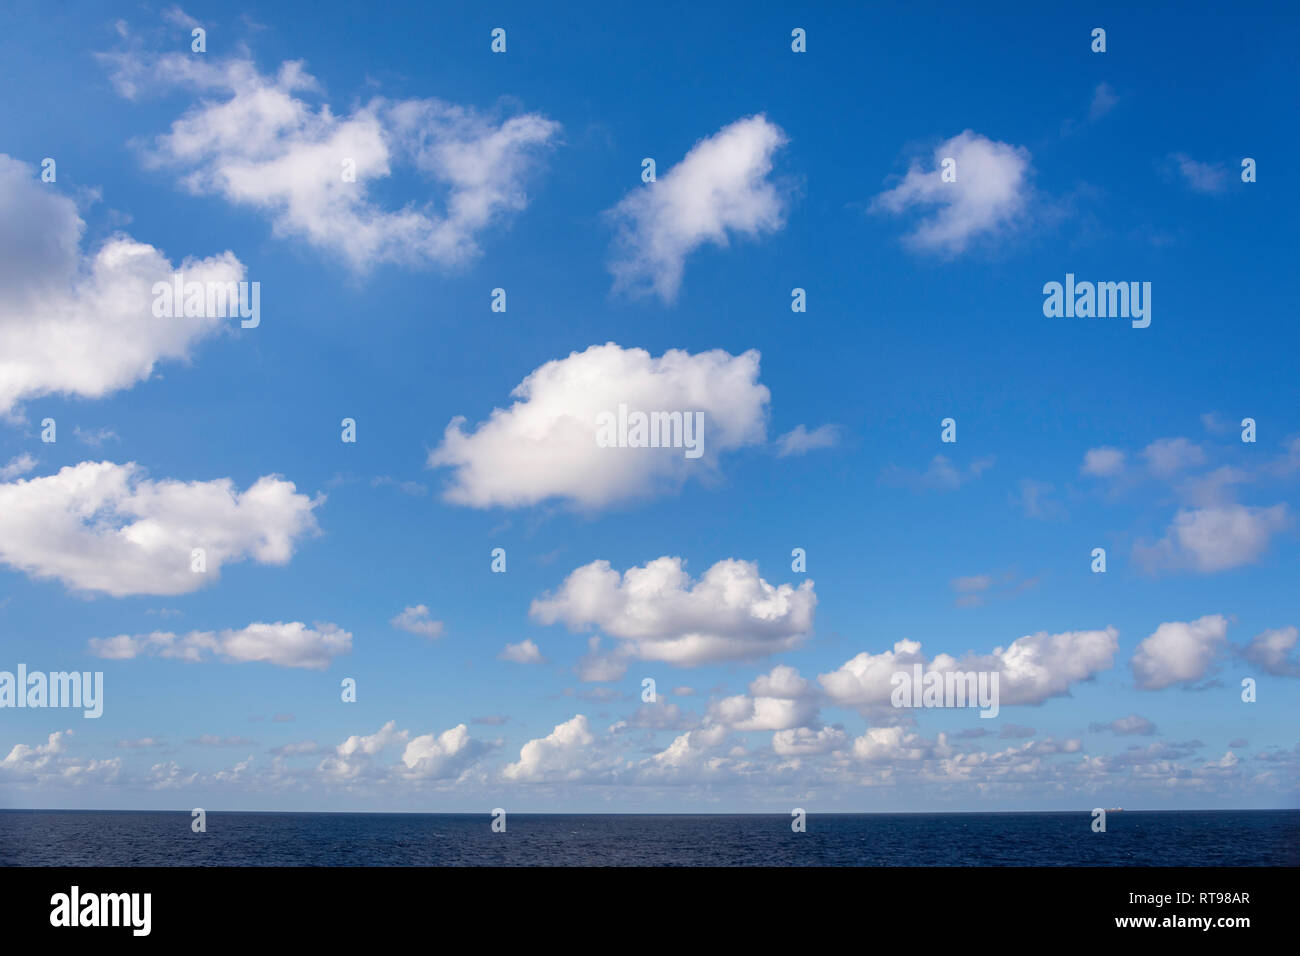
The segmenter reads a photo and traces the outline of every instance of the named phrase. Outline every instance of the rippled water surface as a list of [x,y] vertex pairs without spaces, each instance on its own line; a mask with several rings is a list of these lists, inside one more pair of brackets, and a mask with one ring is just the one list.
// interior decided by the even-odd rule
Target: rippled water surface
[[509,814],[506,834],[492,833],[488,814],[207,813],[207,833],[191,833],[189,812],[43,811],[0,811],[0,865],[314,865],[593,865],[944,866],[948,865],[1179,866],[1300,865],[1300,811],[1123,812],[1109,814],[1106,833],[1092,833],[1088,813],[1025,813],[809,815],[806,833],[792,833],[789,815],[559,815]]

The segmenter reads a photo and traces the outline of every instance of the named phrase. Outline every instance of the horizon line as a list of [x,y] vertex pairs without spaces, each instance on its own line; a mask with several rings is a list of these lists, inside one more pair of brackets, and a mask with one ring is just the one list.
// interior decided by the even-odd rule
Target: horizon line
[[[507,810],[510,815],[562,816],[789,816],[791,811],[604,811]],[[916,815],[1010,814],[1091,814],[1093,809],[1059,810],[1019,810],[872,810],[850,811],[805,811],[809,816]],[[205,814],[243,813],[294,814],[413,815],[442,816],[492,816],[492,810],[429,811],[418,810],[209,810],[203,807]],[[193,809],[158,808],[42,808],[0,807],[0,813],[13,812],[126,813],[163,813],[192,814]],[[1252,812],[1300,812],[1300,808],[1132,808],[1104,808],[1107,812],[1164,813]]]

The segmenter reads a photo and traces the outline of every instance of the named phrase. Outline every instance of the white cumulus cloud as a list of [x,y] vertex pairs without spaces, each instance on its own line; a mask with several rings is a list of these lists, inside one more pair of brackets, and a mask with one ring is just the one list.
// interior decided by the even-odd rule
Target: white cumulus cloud
[[1292,524],[1286,504],[1279,504],[1266,508],[1234,504],[1178,510],[1164,537],[1151,546],[1140,542],[1134,548],[1135,557],[1150,571],[1189,569],[1204,573],[1213,573],[1255,563],[1267,549],[1273,535]]
[[862,652],[831,673],[819,675],[818,680],[829,699],[839,705],[877,713],[891,709],[892,676],[899,671],[911,674],[915,664],[923,665],[923,672],[996,672],[999,676],[999,705],[1037,705],[1051,698],[1068,695],[1073,684],[1092,679],[1098,672],[1111,668],[1118,649],[1118,633],[1113,627],[1100,630],[1054,633],[1040,632],[1020,637],[1005,647],[997,647],[989,654],[967,654],[959,659],[942,652],[927,662],[919,641],[901,640],[891,650],[876,654]]
[[[313,510],[320,502],[297,492],[295,485],[276,476],[263,476],[241,493],[229,479],[190,482],[148,479],[136,463],[86,462],[63,468],[55,474],[0,484],[0,561],[37,579],[57,579],[76,590],[105,592],[112,595],[188,593],[218,578],[224,564],[250,559],[262,564],[283,565],[291,559],[298,539],[317,530]],[[205,549],[206,573],[192,571],[191,556],[194,548]]]
[[1271,675],[1300,677],[1300,662],[1294,653],[1300,633],[1295,626],[1266,630],[1257,635],[1240,651],[1244,658],[1262,668]]
[[396,628],[434,640],[440,637],[444,630],[444,622],[432,619],[430,610],[425,604],[405,607],[402,612],[390,619],[390,625]]
[[525,782],[575,780],[581,778],[588,769],[586,750],[596,742],[584,715],[580,714],[557,726],[546,737],[530,740],[521,747],[519,761],[504,766],[503,774],[506,779]]
[[[495,409],[488,420],[471,431],[464,430],[465,418],[456,416],[447,427],[442,444],[429,454],[428,465],[455,469],[446,496],[451,502],[482,508],[494,506],[521,507],[552,498],[566,499],[589,510],[678,488],[692,475],[714,475],[722,453],[764,441],[769,390],[758,382],[760,355],[754,350],[735,356],[719,349],[694,355],[674,349],[655,359],[644,349],[624,349],[612,342],[548,362],[532,372],[511,393],[517,399],[509,409]],[[601,447],[597,441],[599,415],[617,415],[621,404],[631,412],[703,413],[700,458],[687,458],[683,447]]]
[[[147,88],[191,87],[202,96],[155,141],[146,158],[151,166],[178,170],[184,188],[259,210],[270,218],[276,235],[298,237],[337,256],[358,273],[380,262],[457,266],[479,255],[479,237],[486,229],[528,205],[524,184],[540,155],[558,136],[560,125],[534,112],[500,119],[436,99],[369,100],[349,113],[337,113],[326,103],[311,105],[321,88],[300,61],[285,61],[274,75],[263,75],[249,58],[218,60],[177,53],[151,58],[133,54],[109,54],[118,91],[132,98]],[[439,191],[440,204],[427,201],[390,209],[373,198],[371,190],[401,167],[412,169]]]
[[229,319],[154,317],[152,285],[183,271],[187,282],[230,283],[244,280],[244,267],[231,252],[200,260],[189,258],[175,265],[157,248],[117,234],[89,254],[80,247],[85,226],[74,202],[40,181],[35,169],[0,153],[0,416],[12,415],[19,402],[51,394],[97,399],[147,379],[160,361],[188,361],[198,343],[228,327]]
[[[1014,227],[1025,217],[1030,197],[1030,155],[1027,150],[966,130],[935,147],[932,167],[927,169],[914,160],[901,183],[874,198],[873,208],[896,214],[913,209],[938,209],[922,220],[905,241],[918,250],[951,254],[962,253],[974,238],[998,234]],[[955,160],[956,181],[941,181],[942,161],[947,158]]]
[[462,723],[440,734],[426,734],[411,739],[404,749],[402,762],[411,774],[423,779],[443,779],[456,775],[486,750],[486,745],[470,737],[466,724]]
[[1131,665],[1137,685],[1140,689],[1157,690],[1176,684],[1191,685],[1206,676],[1219,653],[1226,647],[1227,620],[1221,615],[1208,615],[1191,622],[1164,622],[1150,635],[1141,642],[1131,661]]
[[688,666],[727,660],[749,660],[795,647],[811,632],[817,600],[811,579],[797,586],[768,584],[759,574],[756,563],[728,558],[715,564],[694,582],[684,568],[682,558],[665,556],[620,574],[607,560],[596,561],[572,571],[556,594],[536,599],[529,610],[533,618],[546,625],[562,621],[572,629],[594,628],[621,641],[624,655]]

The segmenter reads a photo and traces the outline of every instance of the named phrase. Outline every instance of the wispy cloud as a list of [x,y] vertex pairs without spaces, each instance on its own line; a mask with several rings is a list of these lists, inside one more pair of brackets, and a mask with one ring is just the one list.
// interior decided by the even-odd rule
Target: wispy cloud
[[838,425],[824,424],[810,431],[801,424],[776,439],[777,457],[799,456],[815,450],[835,447],[840,442],[841,430]]
[[677,299],[687,257],[705,243],[726,247],[734,235],[755,237],[781,229],[790,198],[770,177],[775,152],[787,142],[784,132],[762,114],[738,120],[696,144],[677,165],[627,196],[608,213],[618,228],[615,255],[610,266],[615,278],[615,289],[638,293],[653,292],[667,303]]
[[1174,153],[1169,155],[1168,160],[1188,187],[1197,192],[1211,194],[1223,192],[1228,182],[1228,172],[1224,167],[1195,160],[1183,153]]

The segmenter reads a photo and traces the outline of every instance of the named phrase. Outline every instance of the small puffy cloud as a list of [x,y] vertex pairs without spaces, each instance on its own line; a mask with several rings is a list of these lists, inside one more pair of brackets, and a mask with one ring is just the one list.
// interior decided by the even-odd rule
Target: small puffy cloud
[[181,635],[165,632],[90,639],[88,648],[93,655],[106,659],[125,660],[143,656],[153,656],[197,662],[215,656],[230,662],[263,662],[285,667],[326,669],[335,657],[351,652],[352,634],[330,623],[317,623],[312,628],[300,622],[255,623],[243,628],[218,631],[195,631]]
[[1126,455],[1119,449],[1107,446],[1087,450],[1080,470],[1082,474],[1097,477],[1108,478],[1118,476],[1123,470]]
[[736,121],[697,143],[677,165],[630,194],[608,213],[618,227],[615,255],[609,267],[615,278],[615,289],[640,293],[653,292],[666,302],[674,301],[680,288],[686,257],[706,242],[725,248],[734,234],[753,238],[782,228],[787,201],[770,177],[775,152],[788,141],[781,129],[761,114]]
[[1147,446],[1142,453],[1152,474],[1161,478],[1169,478],[1181,471],[1201,465],[1205,462],[1205,453],[1200,447],[1186,439],[1180,438],[1160,439]]
[[406,606],[402,612],[390,619],[390,624],[395,628],[425,637],[431,640],[439,638],[445,629],[442,621],[433,620],[429,608],[425,605]]
[[735,731],[793,731],[816,723],[818,711],[815,692],[811,684],[792,667],[780,664],[768,674],[759,676],[750,684],[750,695],[738,695],[722,699],[711,706],[706,716],[706,723],[724,725]]
[[21,401],[54,394],[96,399],[146,380],[161,361],[189,361],[198,342],[227,328],[222,319],[162,317],[153,315],[153,285],[183,271],[187,282],[227,284],[244,280],[244,267],[231,252],[200,260],[189,258],[175,265],[154,247],[123,235],[113,236],[89,254],[80,247],[85,226],[72,200],[59,194],[26,164],[0,153],[0,416],[10,416]]
[[641,766],[641,775],[646,781],[667,780],[685,780],[698,773],[708,774],[712,768],[714,751],[730,736],[730,729],[722,724],[714,724],[680,734],[668,747],[647,759]]
[[396,721],[389,721],[374,734],[370,735],[352,735],[337,747],[337,752],[342,756],[351,756],[357,754],[374,755],[390,745],[408,740],[409,732],[396,730]]
[[[624,349],[612,342],[548,362],[531,373],[511,393],[518,400],[508,409],[495,409],[488,420],[467,433],[463,416],[452,419],[445,432],[443,443],[429,455],[428,466],[455,469],[445,498],[455,503],[479,508],[528,506],[552,498],[566,499],[581,507],[595,509],[679,488],[690,476],[713,476],[723,453],[764,441],[769,390],[758,382],[760,355],[752,350],[735,357],[720,349],[693,355],[674,349],[655,359],[644,349]],[[702,412],[702,433],[692,433],[699,444],[700,457],[688,458],[684,447],[600,447],[598,420],[605,413],[617,416],[621,404],[631,413],[681,413],[684,442],[686,418]]]
[[832,424],[821,425],[810,432],[801,423],[795,429],[780,436],[776,441],[778,457],[800,456],[814,450],[835,447],[840,441],[840,427]]
[[36,459],[27,452],[12,458],[9,463],[0,467],[0,481],[8,481],[26,474],[34,469],[37,464]]
[[1225,189],[1228,179],[1227,170],[1220,166],[1205,163],[1195,160],[1183,153],[1173,153],[1167,158],[1186,184],[1194,191],[1208,194],[1221,192]]
[[413,738],[407,743],[401,759],[410,774],[421,779],[444,779],[456,776],[487,749],[486,745],[471,738],[466,725],[462,723],[440,734],[427,734]]
[[1089,728],[1090,732],[1111,732],[1117,735],[1136,735],[1149,736],[1158,733],[1155,724],[1146,718],[1136,714],[1131,714],[1107,723],[1093,722]]
[[926,662],[921,652],[921,643],[904,639],[895,643],[892,649],[875,655],[862,651],[835,671],[818,676],[818,680],[830,701],[838,705],[866,710],[890,706],[891,678],[898,671],[911,671],[913,664]]
[[708,722],[724,725],[736,731],[779,731],[804,727],[815,720],[817,712],[816,704],[807,700],[798,700],[770,697],[753,697],[746,695],[736,695],[716,702],[710,707],[707,716]]
[[1156,690],[1177,684],[1190,685],[1204,678],[1209,671],[1215,659],[1226,646],[1227,620],[1221,615],[1208,615],[1191,622],[1164,622],[1149,636],[1140,643],[1130,663],[1139,689]]
[[546,737],[530,740],[521,747],[519,761],[504,766],[503,775],[508,780],[526,782],[575,780],[584,776],[590,765],[586,751],[595,741],[585,716],[580,713],[568,721],[557,725]]
[[[994,235],[1013,229],[1026,215],[1030,194],[1031,156],[1025,148],[999,142],[967,130],[939,145],[934,151],[932,168],[925,169],[915,160],[900,184],[876,197],[871,208],[897,214],[911,210],[938,208],[906,237],[907,244],[916,250],[946,254],[961,254],[975,238]],[[942,182],[941,174],[943,159],[952,157],[956,164],[956,182]]]
[[1134,548],[1135,557],[1149,571],[1190,569],[1202,573],[1213,573],[1255,563],[1267,549],[1272,536],[1292,523],[1285,503],[1266,508],[1232,504],[1219,506],[1179,510],[1162,539],[1151,546],[1140,542]]
[[19,780],[62,787],[90,784],[112,784],[119,778],[122,768],[121,757],[104,760],[79,758],[68,753],[68,738],[73,735],[72,729],[50,733],[43,745],[15,744],[0,762],[0,780]]
[[66,751],[68,737],[75,733],[71,730],[50,733],[45,743],[32,746],[20,743],[13,746],[10,751],[0,763],[0,770],[29,773],[40,770],[49,764],[52,758]]
[[[189,482],[146,479],[137,463],[121,465],[106,461],[65,466],[57,474],[0,484],[0,561],[37,579],[58,579],[71,588],[120,596],[135,594],[183,594],[218,578],[223,565],[251,558],[261,564],[286,565],[299,539],[318,530],[312,510],[322,502],[298,493],[294,484],[274,475],[264,476],[240,493],[229,479]],[[191,570],[192,550],[205,549],[206,573]]]
[[498,657],[502,660],[522,664],[543,662],[543,657],[538,647],[530,638],[515,644],[507,644]]
[[1044,631],[1020,637],[1004,648],[996,647],[990,655],[971,654],[951,663],[941,660],[947,655],[939,655],[932,664],[944,670],[971,671],[998,671],[1001,705],[1036,705],[1054,697],[1069,696],[1072,684],[1091,680],[1099,673],[1112,667],[1118,648],[1118,631],[1112,627],[1098,630],[1074,631],[1051,634]]
[[890,763],[924,760],[938,755],[935,744],[904,728],[896,726],[870,728],[861,736],[852,740],[851,755],[857,760],[864,763]]
[[336,747],[335,753],[320,762],[317,770],[328,780],[343,782],[354,780],[362,776],[371,767],[371,758],[384,750],[407,742],[410,738],[410,731],[397,729],[396,722],[390,720],[372,735],[352,735]]
[[809,681],[799,675],[796,669],[787,665],[777,665],[769,673],[760,675],[751,682],[748,692],[758,697],[767,697],[791,699],[802,699],[813,695],[815,690]]
[[642,660],[657,660],[687,666],[730,660],[750,660],[796,647],[811,630],[817,601],[812,580],[773,587],[760,576],[756,563],[732,559],[720,561],[707,570],[698,581],[692,581],[680,558],[665,556],[621,574],[602,559],[572,571],[557,593],[536,599],[529,608],[532,617],[543,624],[566,623],[573,631],[591,627],[619,640],[623,654]]
[[[177,170],[184,188],[198,195],[214,195],[267,214],[278,237],[297,237],[342,259],[353,271],[364,272],[379,263],[458,266],[479,255],[479,237],[486,229],[528,205],[524,183],[539,154],[556,141],[560,125],[534,112],[502,119],[435,99],[386,100],[377,96],[348,113],[335,113],[327,103],[314,108],[308,99],[320,93],[320,86],[299,61],[286,61],[274,75],[263,75],[249,58],[220,60],[175,53],[154,58],[123,54],[107,54],[118,91],[132,98],[144,89],[191,88],[203,96],[157,139],[145,157],[151,167]],[[391,177],[395,168],[411,170],[439,190],[441,200],[388,208],[373,197],[373,190]]]
[[1261,668],[1270,675],[1300,677],[1300,661],[1294,653],[1300,631],[1294,626],[1284,628],[1266,630],[1255,636],[1240,652],[1242,657]]
[[186,775],[180,766],[174,761],[152,765],[146,779],[146,784],[150,789],[161,790],[180,789],[194,784],[199,778],[198,771],[192,772]]

